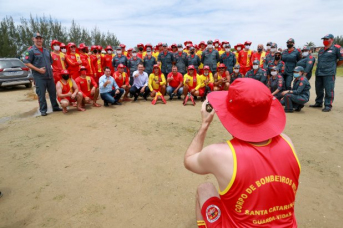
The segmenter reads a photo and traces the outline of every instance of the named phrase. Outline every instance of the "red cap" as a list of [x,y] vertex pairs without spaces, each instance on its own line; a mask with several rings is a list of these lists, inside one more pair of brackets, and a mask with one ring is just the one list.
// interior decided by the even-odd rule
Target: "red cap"
[[71,42],[69,43],[68,44],[68,48],[69,48],[73,46],[77,47],[76,46],[75,43]]
[[156,45],[157,47],[162,46],[162,42],[160,42]]
[[122,64],[119,64],[117,68],[124,68],[126,67]]
[[156,64],[154,66],[153,64],[153,69],[158,68],[160,67],[158,66],[160,65]]
[[224,44],[229,44],[229,42],[227,41],[222,41],[221,45],[223,48]]
[[203,70],[210,70],[210,67],[206,65],[203,67]]
[[251,45],[253,43],[251,41],[247,41],[243,44],[246,45]]
[[91,51],[99,49],[98,48],[98,46],[94,45],[92,46],[91,47]]
[[61,43],[60,46],[60,48],[63,48],[61,47],[66,48],[66,45],[63,43]]
[[61,70],[60,74],[63,75],[69,75],[69,71],[67,70]]
[[126,48],[126,45],[124,44],[120,44],[121,49],[122,48]]
[[194,65],[189,65],[188,68],[188,70],[192,69],[195,70],[195,69]]
[[129,48],[127,51],[129,52],[133,50],[133,48]]
[[221,44],[219,40],[220,39],[215,39],[213,43],[213,44],[218,43],[220,46]]
[[86,70],[87,72],[87,68],[85,66],[81,66],[79,70],[79,71]]
[[238,44],[234,46],[234,50],[235,48],[237,51],[237,47],[239,47],[240,46],[242,50],[244,47],[244,45],[240,43],[238,43]]
[[113,49],[109,44],[105,49],[105,50],[109,50],[113,51]]
[[227,68],[225,64],[223,63],[219,64],[220,65],[216,68],[218,69],[221,68],[225,68],[226,69]]
[[54,46],[52,45],[58,44],[60,47],[61,44],[62,43],[57,40],[52,40],[51,44],[51,48]]
[[241,140],[251,142],[259,142],[267,140],[281,134],[285,127],[286,121],[285,113],[280,102],[272,96],[270,91],[263,83],[251,78],[238,78],[230,86],[228,91],[218,91],[210,93],[207,95],[209,103],[211,104],[221,122],[230,134]]
[[201,45],[205,45],[206,48],[207,44],[204,42],[206,41],[201,41],[198,46],[200,47]]
[[79,45],[78,49],[81,50],[86,49],[86,52],[88,52],[88,47],[83,43],[79,44]]
[[101,45],[98,45],[98,50],[101,51],[103,50],[101,49],[103,49]]
[[140,43],[136,45],[138,46],[136,47],[143,47],[144,49],[144,44]]
[[177,48],[177,44],[175,43],[174,42],[171,46],[173,49],[174,47]]

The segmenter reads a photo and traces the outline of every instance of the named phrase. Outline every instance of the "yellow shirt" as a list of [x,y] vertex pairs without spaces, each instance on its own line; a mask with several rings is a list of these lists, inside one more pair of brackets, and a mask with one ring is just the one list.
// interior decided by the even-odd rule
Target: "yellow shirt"
[[[199,56],[199,57],[201,61],[202,52],[204,52],[200,49],[201,50],[198,50],[196,54]],[[198,68],[201,69],[203,69],[203,65],[204,67],[203,63],[201,63]]]
[[[151,73],[149,77],[148,88],[149,86],[150,91],[157,90],[159,90],[160,86],[165,85],[166,85],[166,81],[165,77],[163,73],[161,73],[161,77],[158,76],[153,73]],[[160,81],[160,84],[155,83],[158,81]]]
[[[197,73],[196,77],[195,81],[196,80],[195,82],[193,77],[193,76],[188,75],[188,73],[184,75],[184,84],[189,86],[189,87],[193,88],[197,87],[197,83],[198,84],[200,79],[198,74]],[[186,83],[186,80],[189,79],[189,82]]]

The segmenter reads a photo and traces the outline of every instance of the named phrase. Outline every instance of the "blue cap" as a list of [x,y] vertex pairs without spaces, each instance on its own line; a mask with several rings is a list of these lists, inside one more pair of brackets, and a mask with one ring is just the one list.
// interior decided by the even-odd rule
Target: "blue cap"
[[309,47],[305,45],[306,46],[303,46],[302,50],[310,50],[310,47]]
[[254,60],[253,63],[253,65],[260,65],[260,61],[258,60]]
[[290,42],[293,43],[295,42],[293,38],[289,38],[291,39],[288,39],[286,43]]
[[334,39],[334,36],[331,34],[327,34],[322,38],[320,39]]
[[41,37],[42,39],[42,35],[38,32],[34,33],[33,36],[34,38]]
[[296,68],[292,71],[295,72],[301,72],[299,71],[304,72],[304,68],[300,66],[299,66],[295,67]]

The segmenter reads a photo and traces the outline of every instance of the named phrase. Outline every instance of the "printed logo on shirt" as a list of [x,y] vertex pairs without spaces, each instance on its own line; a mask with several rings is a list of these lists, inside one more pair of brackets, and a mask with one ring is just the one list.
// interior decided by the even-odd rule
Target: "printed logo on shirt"
[[218,206],[214,205],[209,205],[206,210],[206,217],[208,222],[213,223],[217,221],[220,217],[221,215],[221,211]]
[[75,56],[71,56],[72,59],[75,59]]
[[332,53],[332,50],[327,51],[330,53]]

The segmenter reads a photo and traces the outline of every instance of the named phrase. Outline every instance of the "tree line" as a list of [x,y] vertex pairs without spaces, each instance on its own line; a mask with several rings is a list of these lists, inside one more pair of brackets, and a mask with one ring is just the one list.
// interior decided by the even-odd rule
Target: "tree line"
[[105,33],[101,32],[96,26],[90,31],[86,28],[82,27],[73,20],[69,29],[61,24],[60,22],[50,16],[34,17],[31,14],[29,19],[23,18],[20,19],[20,23],[16,24],[11,16],[7,16],[2,19],[0,23],[0,57],[19,57],[28,47],[32,46],[33,42],[32,39],[33,33],[38,32],[42,34],[44,38],[44,42],[43,46],[49,48],[52,40],[56,39],[66,44],[69,42],[73,42],[77,45],[80,43],[85,43],[88,47],[94,44],[103,46],[112,45],[113,47],[118,46],[120,43],[115,34],[109,32]]

